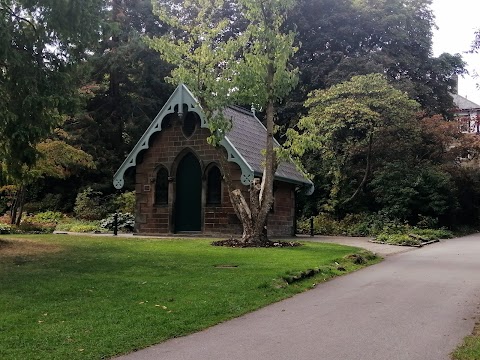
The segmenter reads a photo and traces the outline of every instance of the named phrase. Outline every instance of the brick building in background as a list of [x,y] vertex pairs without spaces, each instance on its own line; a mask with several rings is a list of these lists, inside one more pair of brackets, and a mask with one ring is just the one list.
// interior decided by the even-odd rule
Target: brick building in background
[[[139,234],[163,235],[177,233],[194,233],[212,235],[240,235],[242,231],[241,224],[234,211],[221,173],[220,156],[224,156],[228,160],[228,167],[236,186],[242,190],[247,201],[249,185],[254,178],[262,176],[264,157],[262,153],[266,142],[266,129],[252,112],[236,107],[229,107],[224,110],[224,116],[232,120],[232,127],[220,144],[221,148],[215,148],[207,143],[207,138],[210,134],[208,123],[196,99],[184,85],[179,85],[114,176],[114,186],[118,189],[123,188],[125,172],[135,166],[136,215],[135,232]],[[267,230],[269,236],[288,236],[293,234],[295,229],[295,192],[301,190],[313,193],[313,184],[301,174],[292,162],[281,162],[276,172],[274,186],[274,204],[268,219]]]
[[460,122],[460,127],[462,132],[467,133],[480,134],[480,105],[473,102],[464,97],[457,94],[452,94],[453,99],[455,106],[454,115],[456,119]]

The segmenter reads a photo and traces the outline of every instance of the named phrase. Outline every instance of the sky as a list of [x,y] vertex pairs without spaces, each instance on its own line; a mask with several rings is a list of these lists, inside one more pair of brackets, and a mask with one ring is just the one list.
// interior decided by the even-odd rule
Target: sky
[[459,94],[480,105],[480,91],[476,86],[480,81],[480,76],[476,79],[471,75],[476,73],[480,74],[480,54],[464,54],[469,50],[474,38],[474,33],[476,29],[480,29],[480,0],[433,0],[432,7],[436,19],[435,21],[439,30],[434,30],[433,45],[434,56],[437,56],[445,52],[453,54],[460,53],[468,64],[467,68],[470,74],[459,79]]

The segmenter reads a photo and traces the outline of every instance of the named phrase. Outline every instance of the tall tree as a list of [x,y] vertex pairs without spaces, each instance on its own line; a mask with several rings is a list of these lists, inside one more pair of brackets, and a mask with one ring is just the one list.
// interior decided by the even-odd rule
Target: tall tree
[[[420,135],[415,129],[416,118],[415,113],[419,105],[402,92],[389,85],[384,75],[378,74],[372,74],[363,76],[355,76],[349,81],[333,86],[326,90],[318,90],[313,92],[305,103],[308,110],[308,115],[300,119],[297,125],[298,131],[292,128],[287,131],[288,139],[287,144],[294,152],[301,155],[307,152],[316,159],[313,169],[320,165],[331,185],[327,186],[329,190],[328,201],[323,209],[337,213],[348,206],[365,192],[374,172],[383,161],[400,157],[393,152],[400,151],[403,158],[407,156],[408,145],[417,142],[410,139]],[[402,144],[399,149],[391,146],[392,142],[396,144]]]
[[157,53],[146,45],[141,37],[159,35],[166,32],[165,24],[159,25],[158,19],[153,13],[151,0],[104,0],[106,10],[101,26],[101,39],[92,50],[93,54],[84,67],[84,82],[81,91],[87,98],[85,111],[67,120],[63,128],[72,136],[69,141],[76,146],[80,146],[93,156],[97,165],[96,170],[89,174],[85,174],[86,181],[95,181],[98,187],[110,188],[110,177],[167,99],[173,88],[163,80],[170,70],[170,66],[160,59]]
[[[287,12],[295,3],[291,0],[243,0],[236,2],[229,2],[221,0],[191,0],[183,2],[182,6],[170,6],[161,1],[157,10],[161,20],[172,27],[172,32],[166,36],[154,39],[149,43],[167,61],[176,66],[169,80],[174,83],[183,82],[189,86],[200,102],[209,122],[212,135],[209,140],[213,145],[217,145],[223,133],[228,130],[229,122],[221,115],[224,107],[234,102],[253,103],[265,109],[265,119],[267,131],[265,142],[266,151],[264,172],[261,180],[255,178],[250,187],[250,204],[246,201],[240,189],[234,188],[229,172],[224,163],[223,172],[233,206],[243,226],[242,240],[246,243],[261,245],[266,243],[267,239],[264,233],[264,229],[269,211],[273,202],[273,179],[277,163],[273,145],[275,111],[278,100],[283,99],[297,82],[296,70],[291,68],[289,62],[295,51],[293,44],[294,34],[282,31]],[[238,18],[243,18],[246,22],[245,30],[241,32],[232,31]],[[233,18],[225,18],[226,12],[235,14]],[[234,13],[227,10],[234,9]]]
[[297,39],[301,46],[295,57],[295,64],[301,71],[300,84],[297,90],[289,97],[284,109],[286,119],[297,116],[303,112],[302,105],[304,100],[309,92],[316,89],[325,89],[333,85],[349,80],[352,76],[373,73],[384,73],[390,82],[400,89],[408,92],[409,96],[419,102],[424,110],[430,114],[440,113],[447,116],[453,105],[452,98],[448,95],[454,85],[453,75],[464,73],[464,64],[459,55],[443,55],[438,58],[432,57],[432,29],[434,25],[434,18],[430,8],[431,0],[299,0],[294,13],[288,20],[289,28],[295,28],[298,33]]
[[39,155],[35,165],[29,168],[25,167],[23,171],[21,180],[14,178],[10,179],[15,186],[15,193],[12,206],[10,208],[11,224],[20,225],[28,188],[40,179],[47,177],[63,179],[82,169],[95,167],[90,155],[79,149],[73,147],[60,140],[47,140],[36,145],[36,149]]
[[74,107],[76,94],[74,72],[74,64],[86,57],[88,47],[98,34],[98,24],[103,2],[101,0],[73,1],[59,0],[31,1],[24,0],[0,0],[0,92],[2,99],[0,106],[0,156],[4,165],[12,176],[21,177],[24,166],[34,165],[37,155],[36,144],[46,138],[53,128],[60,123],[64,115]]

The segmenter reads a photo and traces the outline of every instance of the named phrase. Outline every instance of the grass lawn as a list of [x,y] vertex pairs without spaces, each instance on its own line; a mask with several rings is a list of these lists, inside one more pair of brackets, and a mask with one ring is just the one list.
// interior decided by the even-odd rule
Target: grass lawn
[[[60,235],[1,235],[0,245],[0,359],[101,359],[128,352],[171,338],[191,333],[245,313],[300,292],[334,276],[355,270],[365,265],[356,265],[344,257],[349,254],[358,253],[359,249],[331,244],[308,243],[301,247],[291,248],[247,249],[212,247],[209,240],[179,240],[137,239]],[[281,278],[295,275],[302,271],[319,267],[321,272],[311,278],[288,285]]]
[[458,347],[452,355],[452,359],[457,360],[476,360],[480,359],[480,323],[477,323],[473,332],[471,336],[466,337],[462,345]]

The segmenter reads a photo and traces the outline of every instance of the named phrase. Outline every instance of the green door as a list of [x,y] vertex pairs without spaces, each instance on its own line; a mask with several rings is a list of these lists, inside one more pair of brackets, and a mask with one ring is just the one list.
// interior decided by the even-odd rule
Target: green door
[[201,231],[201,201],[202,179],[201,167],[196,157],[191,153],[187,153],[181,160],[177,168],[176,181],[175,223],[175,231]]

